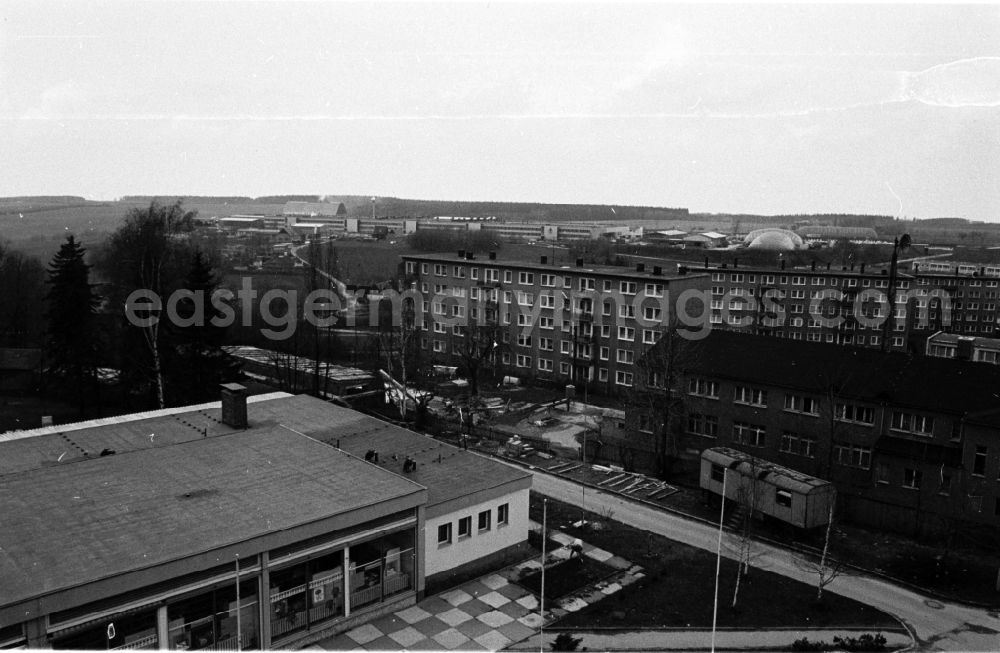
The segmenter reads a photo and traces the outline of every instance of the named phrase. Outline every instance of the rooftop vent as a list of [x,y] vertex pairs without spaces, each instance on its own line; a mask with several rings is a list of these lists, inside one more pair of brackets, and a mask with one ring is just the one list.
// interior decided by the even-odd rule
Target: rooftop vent
[[243,429],[248,427],[247,410],[247,399],[248,391],[243,385],[235,383],[221,385],[222,422],[232,428]]
[[638,263],[636,266],[636,271],[641,273],[645,271],[645,264],[643,263]]
[[653,275],[656,276],[661,276],[662,274],[662,267],[660,266],[654,266],[653,269]]
[[491,251],[488,256],[489,258],[489,260],[496,260],[496,253],[495,251]]
[[548,262],[548,258],[545,254],[540,257],[540,261],[541,265],[546,265]]
[[583,267],[584,263],[584,259],[582,258],[577,258],[576,261],[576,267],[581,268]]
[[466,254],[465,250],[458,250],[458,258],[460,259],[464,259]]

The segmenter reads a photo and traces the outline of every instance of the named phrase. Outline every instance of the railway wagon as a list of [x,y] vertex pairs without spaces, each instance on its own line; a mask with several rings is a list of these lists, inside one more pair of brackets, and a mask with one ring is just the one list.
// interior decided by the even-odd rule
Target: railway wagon
[[725,498],[751,507],[757,512],[804,529],[810,529],[826,525],[829,521],[832,508],[836,499],[836,491],[833,485],[827,481],[790,469],[730,448],[717,447],[704,450],[701,457],[700,488],[721,496],[725,485]]

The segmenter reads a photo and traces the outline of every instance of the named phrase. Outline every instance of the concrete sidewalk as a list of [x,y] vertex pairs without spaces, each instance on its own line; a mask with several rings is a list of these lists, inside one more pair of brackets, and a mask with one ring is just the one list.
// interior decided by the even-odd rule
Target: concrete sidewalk
[[[609,629],[598,631],[566,631],[554,630],[545,632],[544,640],[548,651],[559,632],[569,632],[573,637],[582,639],[577,650],[604,651],[664,651],[668,650],[695,651],[711,649],[711,630],[623,630]],[[832,644],[834,637],[857,637],[866,633],[872,634],[881,633],[886,639],[886,646],[890,649],[902,648],[912,644],[909,635],[904,632],[882,631],[870,629],[766,630],[735,630],[721,629],[716,632],[715,647],[717,651],[764,650],[787,649],[795,641],[806,636],[811,642],[822,641]],[[539,650],[539,638],[535,635],[505,649],[513,651]]]

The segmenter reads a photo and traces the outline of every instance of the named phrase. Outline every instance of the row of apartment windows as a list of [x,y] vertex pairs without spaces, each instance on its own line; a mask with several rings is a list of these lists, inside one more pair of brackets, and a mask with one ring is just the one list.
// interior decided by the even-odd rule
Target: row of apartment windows
[[[446,546],[453,543],[453,522],[438,525],[438,546]],[[472,515],[460,518],[457,523],[457,536],[459,541],[472,537]],[[492,511],[488,509],[477,513],[477,528],[480,535],[492,530]],[[496,523],[498,528],[509,525],[509,503],[504,503],[496,508]]]
[[[933,435],[934,418],[903,411],[892,410],[891,426],[893,430],[921,435]],[[835,406],[835,420],[871,426],[875,424],[875,409],[871,407],[837,402]],[[819,400],[806,396],[787,393],[784,396],[784,410],[811,416],[819,416]],[[734,389],[734,402],[757,407],[767,407],[767,391],[744,385],[737,385]],[[715,399],[719,399],[719,386],[718,382],[702,378],[690,378],[688,384],[689,395]]]
[[[816,439],[788,431],[783,431],[779,447],[780,452],[793,454],[811,458],[815,456]],[[732,441],[747,446],[760,447],[766,446],[766,428],[759,425],[738,421],[733,423]],[[719,422],[717,416],[699,413],[688,413],[687,429],[690,434],[706,437],[717,438]]]
[[[759,283],[765,285],[788,285],[788,284],[801,286],[808,285],[808,280],[806,276],[795,275],[790,277],[786,275],[778,275],[733,273],[728,275],[729,283]],[[846,287],[857,287],[860,283],[861,287],[888,288],[888,279],[859,279],[849,277],[843,280]],[[829,282],[830,286],[840,286],[840,277],[813,276],[810,285],[823,286]],[[712,282],[723,282],[727,281],[727,273],[715,272],[712,275]],[[896,288],[907,289],[910,281],[902,280],[897,280]]]
[[[766,447],[766,427],[736,420],[733,425],[732,440],[737,443],[755,447]],[[851,445],[835,445],[834,459],[840,464],[868,469],[870,465],[871,448]],[[812,458],[815,454],[815,438],[806,437],[789,431],[783,431],[778,451]],[[718,420],[716,416],[699,413],[689,413],[687,423],[687,429],[690,434],[713,438],[718,437]],[[976,446],[971,475],[981,477],[985,476],[989,449],[985,446]],[[1000,470],[997,478],[1000,480]]]
[[[539,276],[540,285],[544,287],[562,287],[567,289],[572,287],[572,277],[563,276],[561,285],[559,276],[542,272]],[[513,283],[513,270],[500,270],[496,268],[483,268],[484,282],[498,282],[502,276],[504,283]],[[452,277],[464,279],[468,268],[471,280],[479,280],[481,268],[456,265],[452,267]],[[644,283],[644,294],[648,297],[663,297],[664,283]],[[634,281],[618,281],[618,291],[624,295],[634,295],[638,293],[639,283]],[[578,287],[582,291],[596,291],[596,280],[591,277],[579,277]],[[520,285],[534,285],[535,272],[519,271],[516,282]],[[448,277],[448,266],[444,264],[433,264],[433,272],[435,276]],[[603,279],[602,290],[609,293],[615,289],[613,280]],[[406,264],[407,274],[414,274],[416,270],[416,263],[411,261]],[[420,263],[421,274],[428,275],[429,263]]]

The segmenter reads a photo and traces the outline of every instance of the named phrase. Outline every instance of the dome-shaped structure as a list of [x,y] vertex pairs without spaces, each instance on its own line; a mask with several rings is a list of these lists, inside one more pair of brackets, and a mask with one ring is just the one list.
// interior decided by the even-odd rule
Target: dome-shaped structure
[[779,251],[789,251],[804,248],[804,243],[800,236],[792,231],[776,228],[766,228],[750,232],[744,239],[744,244],[749,248]]

